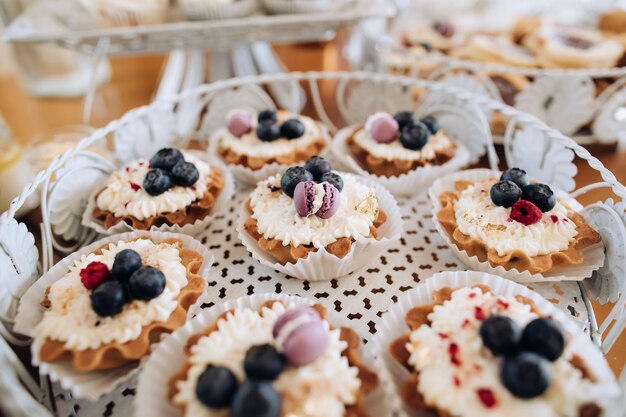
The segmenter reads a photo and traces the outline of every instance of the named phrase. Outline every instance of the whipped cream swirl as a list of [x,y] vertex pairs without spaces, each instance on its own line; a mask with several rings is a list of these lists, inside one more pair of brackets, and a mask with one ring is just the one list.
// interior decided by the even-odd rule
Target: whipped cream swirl
[[[517,398],[510,393],[500,380],[501,357],[494,356],[483,345],[479,331],[481,321],[475,317],[478,308],[487,316],[494,313],[508,316],[522,326],[538,317],[528,306],[511,297],[504,297],[482,292],[480,288],[463,288],[454,291],[450,300],[438,306],[428,315],[431,325],[423,325],[412,333],[406,347],[411,354],[409,362],[419,373],[418,389],[427,403],[454,415],[469,417],[500,416],[515,417],[578,417],[581,405],[594,401],[592,391],[593,382],[583,377],[582,372],[571,364],[573,353],[568,345],[562,356],[550,365],[552,369],[552,381],[547,391],[541,396],[530,399]],[[490,407],[482,402],[478,394],[479,390],[489,390],[496,402]],[[452,344],[456,345],[454,364],[451,358]]]
[[103,191],[99,193],[96,199],[96,204],[99,209],[111,212],[117,217],[132,216],[139,220],[143,220],[157,215],[175,212],[187,207],[204,196],[211,181],[210,174],[211,167],[199,158],[187,152],[182,152],[186,161],[195,165],[199,173],[199,179],[194,185],[189,187],[175,186],[162,194],[155,196],[148,194],[143,188],[143,181],[150,168],[149,159],[140,159],[132,162],[124,167],[120,171],[113,173]]
[[530,256],[543,255],[560,251],[566,249],[578,233],[574,222],[567,217],[571,210],[559,200],[553,209],[543,214],[540,222],[526,226],[509,218],[510,208],[499,207],[493,204],[490,197],[490,187],[498,181],[494,179],[479,182],[462,191],[454,206],[455,217],[459,230],[464,234],[482,241],[489,249],[493,249],[501,256],[516,250],[522,250]]
[[344,181],[344,187],[341,193],[340,205],[336,213],[330,219],[323,219],[317,216],[302,217],[297,213],[293,199],[283,193],[280,189],[280,182],[281,176],[277,175],[259,183],[249,199],[252,210],[251,217],[257,221],[258,231],[267,239],[275,239],[281,241],[284,246],[312,245],[316,248],[320,249],[344,237],[355,239],[359,236],[368,236],[377,214],[374,210],[366,210],[362,209],[364,202],[376,201],[371,188],[358,182],[354,176],[347,174],[341,174]]
[[399,140],[395,140],[389,143],[378,143],[366,129],[361,129],[352,137],[356,143],[370,154],[376,157],[391,161],[393,160],[426,162],[434,160],[438,151],[446,150],[454,146],[454,142],[441,130],[434,135],[431,136],[425,146],[420,150],[413,150],[404,148]]
[[[182,264],[177,244],[156,243],[146,238],[130,242],[122,241],[110,244],[98,255],[91,253],[83,256],[71,266],[67,274],[50,286],[48,298],[52,306],[44,312],[42,320],[34,329],[34,337],[38,339],[48,339],[65,343],[65,348],[78,350],[95,349],[105,344],[116,342],[121,344],[137,339],[145,326],[155,322],[162,322],[167,320],[178,304],[177,300],[182,288],[187,285],[186,267]],[[125,249],[133,249],[141,256],[143,265],[152,266],[162,271],[166,278],[165,290],[157,297],[149,301],[134,300],[125,305],[121,313],[111,317],[100,317],[92,310],[90,292],[81,282],[80,271],[93,261],[103,262],[111,269],[116,254]]]
[[[173,399],[173,403],[184,405],[186,409],[185,417],[226,417],[230,415],[228,408],[216,409],[208,408],[197,399],[195,389],[199,377],[209,364],[226,367],[232,371],[240,382],[246,380],[243,366],[245,354],[254,345],[271,344],[280,350],[272,334],[273,327],[278,318],[288,309],[296,307],[276,302],[269,308],[265,307],[260,315],[258,311],[247,308],[236,310],[218,321],[218,329],[207,336],[200,338],[196,344],[192,346],[189,361],[191,365],[185,380],[178,382],[177,387],[179,391]],[[288,366],[272,384],[282,398],[282,415],[288,416],[327,417],[344,417],[347,405],[355,404],[361,383],[358,377],[358,369],[350,366],[347,359],[340,354],[347,348],[347,343],[340,339],[340,329],[329,330],[330,340],[329,346],[322,356],[308,365],[298,367]],[[329,322],[323,321],[324,326],[329,329]]]
[[309,117],[286,112],[278,112],[278,122],[279,124],[289,119],[295,118],[301,121],[305,128],[304,134],[300,138],[292,139],[280,138],[270,142],[261,141],[256,134],[257,120],[253,117],[252,131],[239,137],[235,136],[226,129],[220,129],[216,134],[219,147],[227,149],[237,154],[255,158],[269,159],[292,154],[300,150],[303,150],[315,143],[324,139],[324,134],[321,127],[316,121]]

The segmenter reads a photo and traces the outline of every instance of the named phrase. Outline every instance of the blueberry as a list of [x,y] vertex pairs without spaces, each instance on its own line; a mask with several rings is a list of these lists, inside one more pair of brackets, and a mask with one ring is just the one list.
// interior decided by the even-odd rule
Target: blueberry
[[153,196],[157,196],[167,191],[171,188],[173,184],[172,179],[170,173],[162,169],[156,168],[150,170],[146,175],[143,182],[143,187],[147,193]]
[[286,359],[284,355],[277,351],[275,347],[269,344],[265,344],[263,345],[253,346],[246,353],[244,361],[244,369],[249,379],[260,380],[273,380],[278,377],[278,376],[286,366]]
[[528,184],[528,180],[526,175],[526,171],[518,168],[512,168],[503,172],[500,178],[501,181],[510,181],[514,183],[522,189]]
[[320,182],[328,182],[331,184],[340,192],[343,190],[344,184],[342,177],[338,174],[333,172],[328,172],[324,174],[323,174],[320,180]]
[[500,315],[491,315],[480,325],[480,335],[485,346],[495,355],[508,355],[515,353],[522,339],[522,329],[517,323],[508,317]]
[[400,132],[401,131],[407,126],[415,124],[414,123],[414,115],[412,112],[408,111],[402,111],[402,112],[395,113],[394,118],[398,124]]
[[430,136],[430,132],[427,126],[420,122],[410,125],[406,126],[401,132],[400,136],[400,140],[403,146],[404,147],[411,150],[419,150],[423,148],[427,143]]
[[547,318],[538,318],[529,323],[523,331],[522,340],[523,347],[527,350],[531,351],[551,361],[557,360],[563,353],[565,346],[565,339],[563,331],[560,325],[554,320]]
[[114,278],[124,283],[127,283],[131,275],[142,266],[142,260],[139,254],[135,251],[131,249],[126,249],[117,253],[114,259],[114,262],[111,271]]
[[238,382],[236,376],[228,368],[209,365],[207,367],[199,377],[196,386],[196,395],[199,401],[208,407],[215,408],[220,408],[229,406],[237,392],[238,386]]
[[267,142],[274,141],[280,137],[280,128],[278,124],[273,121],[267,120],[258,124],[256,130],[256,134],[258,138],[262,141]]
[[280,136],[289,139],[295,139],[300,137],[304,135],[305,131],[305,126],[300,120],[296,119],[287,119],[280,127]]
[[492,201],[495,205],[507,208],[512,206],[515,202],[519,200],[522,194],[522,190],[514,183],[510,181],[500,181],[492,186],[490,192],[490,196]]
[[237,392],[232,402],[230,413],[230,417],[279,417],[281,413],[282,403],[280,396],[269,382],[263,381],[246,381]]
[[427,126],[431,134],[436,134],[440,129],[440,125],[438,119],[431,115],[430,115],[421,119],[420,121]]
[[281,188],[286,195],[293,197],[294,190],[298,183],[305,181],[313,181],[313,175],[302,167],[291,167],[282,175],[281,180]]
[[171,172],[172,178],[175,184],[185,187],[191,186],[197,182],[199,178],[199,173],[195,165],[189,162],[183,162],[180,162],[173,167]]
[[118,281],[105,281],[93,290],[91,297],[91,302],[92,308],[99,316],[104,317],[113,316],[121,312],[128,298],[124,287],[122,283]]
[[523,188],[523,198],[531,202],[537,206],[542,212],[547,212],[551,210],[555,206],[557,201],[556,197],[553,192],[549,186],[545,184],[530,184]]
[[313,178],[316,182],[320,182],[321,178],[325,173],[330,172],[332,168],[330,163],[322,157],[318,156],[313,156],[308,160],[304,166],[304,168],[312,174]]
[[176,164],[184,160],[184,156],[179,150],[171,148],[163,148],[156,153],[150,160],[150,166],[153,168],[159,168],[168,171],[172,169]]
[[258,115],[257,120],[259,124],[266,121],[271,121],[274,123],[278,122],[277,121],[277,115],[276,111],[270,110],[265,110],[258,113]]
[[526,352],[515,356],[505,358],[501,370],[501,379],[504,386],[515,396],[519,398],[528,399],[542,395],[550,385],[551,377],[551,370],[550,363],[545,359],[540,356],[530,352]]
[[165,275],[159,270],[150,266],[143,266],[131,275],[128,282],[129,291],[133,298],[146,301],[156,298],[164,291],[166,282]]

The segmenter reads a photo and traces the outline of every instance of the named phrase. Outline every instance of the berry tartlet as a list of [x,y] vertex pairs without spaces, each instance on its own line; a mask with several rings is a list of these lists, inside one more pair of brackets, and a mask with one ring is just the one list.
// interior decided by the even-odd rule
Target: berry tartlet
[[[274,417],[297,416],[320,417],[368,416],[363,403],[365,396],[378,386],[378,377],[365,366],[359,352],[360,337],[348,327],[335,328],[327,321],[325,308],[318,304],[311,306],[297,305],[288,300],[270,300],[255,308],[240,305],[221,314],[207,327],[189,337],[184,348],[183,366],[168,381],[170,401],[186,416]],[[144,388],[140,380],[140,398]]]
[[[95,243],[59,262],[32,286],[22,299],[16,320],[16,330],[33,337],[32,351],[35,363],[50,374],[72,388],[81,389],[72,385],[92,382],[90,374],[96,381],[93,392],[86,388],[80,394],[93,398],[114,387],[121,377],[138,365],[139,361],[150,353],[151,345],[160,340],[161,335],[170,333],[185,323],[190,312],[203,297],[206,287],[206,274],[212,260],[207,250],[198,242],[188,236],[156,232],[151,234],[136,232],[112,236]],[[111,375],[95,371],[112,370]],[[112,386],[103,387],[104,382],[111,382]]]
[[[288,166],[304,162],[313,156],[322,153],[329,141],[328,131],[325,126],[309,117],[284,111],[265,110],[256,113],[243,109],[232,109],[226,116],[225,127],[217,131],[212,139],[212,146],[216,147],[216,152],[233,171],[238,179],[255,182],[282,171]],[[251,171],[247,177],[237,172],[242,168]],[[257,173],[263,177],[251,175]]]
[[[591,269],[581,269],[589,274],[603,262],[602,249],[600,236],[570,204],[578,205],[573,199],[565,200],[565,194],[560,194],[548,185],[532,181],[522,169],[512,168],[502,173],[483,169],[463,171],[438,180],[430,190],[430,196],[435,207],[434,212],[438,229],[446,239],[467,257],[486,263],[493,268],[503,267],[505,271],[527,272],[531,274],[542,274],[557,273],[564,268],[579,267],[584,263],[592,262]],[[589,259],[585,259],[585,251],[592,248],[594,253],[588,252]]]
[[[607,364],[586,335],[572,323],[561,324],[567,317],[550,305],[550,316],[539,309],[538,304],[545,307],[548,302],[513,283],[504,283],[498,277],[472,272],[460,272],[431,278],[429,288],[418,288],[413,291],[422,293],[433,292],[429,302],[411,304],[411,300],[428,298],[426,294],[409,294],[398,302],[402,308],[393,308],[383,320],[393,316],[393,323],[386,322],[381,327],[381,333],[390,338],[379,346],[394,377],[394,384],[409,413],[429,412],[433,415],[463,417],[540,415],[547,417],[598,417],[603,415],[605,405],[619,392]],[[487,285],[471,284],[470,281],[495,283],[503,294],[497,294]],[[452,287],[441,284],[447,281],[468,281],[466,287]],[[464,278],[479,276],[482,280]]]
[[248,217],[244,224],[245,231],[256,240],[261,249],[269,254],[281,264],[294,263],[321,249],[341,259],[351,252],[353,243],[361,236],[370,239],[377,239],[378,229],[387,220],[387,215],[379,206],[375,191],[372,187],[360,183],[356,177],[332,172],[330,163],[321,157],[315,156],[307,161],[304,166],[291,167],[282,175],[275,175],[259,183],[246,203]]
[[118,171],[113,173],[103,188],[96,190],[90,198],[83,220],[84,225],[92,227],[101,233],[112,233],[133,230],[169,230],[190,233],[199,225],[205,226],[219,198],[229,199],[233,189],[232,181],[220,167],[203,160],[196,153],[169,148],[163,148],[149,159],[138,159],[127,164]]

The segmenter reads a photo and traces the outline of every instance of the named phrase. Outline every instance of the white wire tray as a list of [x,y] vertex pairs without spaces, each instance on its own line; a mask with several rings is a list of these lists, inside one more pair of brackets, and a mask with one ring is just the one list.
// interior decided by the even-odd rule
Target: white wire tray
[[258,41],[277,43],[320,40],[328,38],[335,30],[355,25],[362,20],[373,17],[391,17],[395,12],[395,7],[387,0],[354,0],[339,9],[313,13],[266,15],[261,13],[245,18],[199,21],[185,21],[177,17],[175,12],[168,23],[155,25],[116,27],[105,28],[80,4],[80,0],[37,1],[5,29],[3,36],[8,41],[19,43],[33,43],[50,42],[89,54],[93,53],[100,39],[108,38],[110,42],[109,55],[163,52],[181,48],[224,51],[232,48],[236,45]]
[[[388,75],[364,73],[291,73],[227,80],[196,88],[168,101],[160,101],[134,110],[97,131],[57,159],[35,179],[0,217],[0,324],[0,364],[4,370],[15,369],[33,396],[25,394],[14,373],[3,371],[0,380],[0,395],[15,411],[14,416],[49,416],[38,400],[59,416],[131,416],[135,383],[134,379],[94,403],[78,400],[45,378],[33,380],[5,341],[28,345],[10,332],[17,302],[31,283],[52,266],[54,253],[70,253],[98,237],[81,226],[82,211],[91,189],[114,169],[112,162],[87,150],[91,146],[113,137],[114,151],[126,159],[147,155],[167,145],[183,147],[192,137],[205,144],[211,132],[221,125],[228,110],[243,103],[259,110],[276,106],[268,93],[271,86],[300,84],[308,91],[309,109],[335,132],[338,126],[362,122],[366,115],[376,110],[396,111],[410,109],[434,112],[445,129],[460,140],[476,158],[486,153],[492,167],[498,164],[484,108],[498,109],[512,118],[505,136],[506,165],[523,167],[532,176],[578,195],[597,187],[609,187],[617,197],[626,198],[626,188],[586,150],[536,119],[493,101],[444,84]],[[353,321],[355,329],[367,338],[375,333],[377,321],[398,296],[438,271],[464,269],[437,232],[432,221],[432,208],[426,194],[398,199],[405,224],[403,236],[385,252],[374,257],[371,265],[342,278],[324,282],[308,282],[288,277],[255,261],[237,239],[235,228],[238,209],[250,190],[240,186],[228,210],[216,216],[209,228],[197,238],[214,253],[216,260],[209,277],[210,301],[205,307],[242,295],[267,292],[299,295],[317,299]],[[622,331],[626,320],[623,276],[626,269],[626,216],[624,206],[607,201],[587,206],[586,213],[599,231],[607,248],[607,263],[594,277],[584,282],[537,283],[530,286],[569,314],[606,352]],[[41,192],[41,251],[37,247],[31,231],[13,217],[28,195]],[[601,175],[602,182],[575,190],[573,155],[583,159]],[[618,302],[609,319],[597,326],[589,298]],[[300,109],[301,97],[295,93],[292,102],[282,106],[291,109]],[[417,102],[415,98],[415,87],[428,92]],[[328,116],[331,109],[342,119]]]

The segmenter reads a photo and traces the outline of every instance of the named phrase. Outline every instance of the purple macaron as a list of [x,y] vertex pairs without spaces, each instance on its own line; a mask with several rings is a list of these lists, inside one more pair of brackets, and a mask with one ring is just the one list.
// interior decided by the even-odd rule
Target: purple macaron
[[320,209],[316,213],[317,216],[323,219],[328,219],[332,217],[337,211],[339,209],[341,196],[340,192],[338,191],[336,187],[328,182],[323,182],[322,185],[324,189],[324,195]]
[[316,181],[302,181],[296,185],[293,196],[294,201],[297,213],[301,216],[306,217],[313,214],[314,208],[314,204],[316,189]]
[[308,307],[301,307],[289,310],[279,317],[274,326],[273,335],[278,341],[288,362],[293,365],[300,366],[313,362],[323,354],[329,343],[329,334],[318,312],[312,308]]
[[369,131],[373,138],[380,143],[387,143],[391,142],[397,138],[399,133],[399,124],[390,114],[382,112],[378,112],[369,117],[366,122],[366,130]]
[[252,115],[249,111],[242,109],[234,109],[229,111],[226,117],[228,130],[235,136],[240,137],[243,135],[252,131]]

